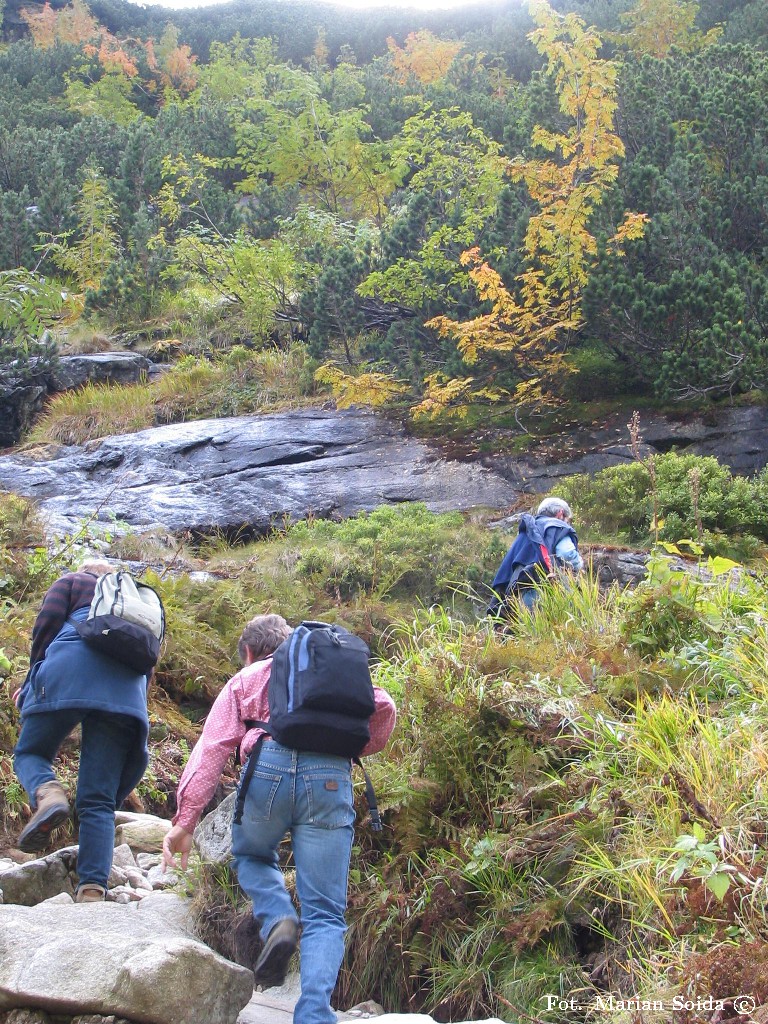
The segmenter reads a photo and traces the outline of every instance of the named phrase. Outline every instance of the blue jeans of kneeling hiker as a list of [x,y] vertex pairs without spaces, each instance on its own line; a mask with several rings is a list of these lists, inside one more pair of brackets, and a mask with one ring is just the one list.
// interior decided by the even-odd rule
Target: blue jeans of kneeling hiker
[[353,835],[354,815],[350,760],[330,755],[294,751],[267,738],[263,745],[247,794],[241,824],[232,826],[233,852],[239,882],[252,901],[254,917],[259,920],[261,937],[265,940],[279,919],[297,917],[279,866],[277,848],[289,831],[296,870],[296,888],[301,907],[300,975],[301,995],[294,1012],[294,1024],[337,1024],[330,1000],[343,958],[348,872]]
[[113,860],[116,800],[126,759],[136,742],[137,722],[131,716],[94,710],[73,708],[28,715],[23,721],[18,743],[14,751],[14,771],[33,802],[38,787],[57,778],[51,764],[63,742],[77,725],[81,724],[80,760],[75,804],[79,822],[78,876],[80,884],[93,883],[106,887]]

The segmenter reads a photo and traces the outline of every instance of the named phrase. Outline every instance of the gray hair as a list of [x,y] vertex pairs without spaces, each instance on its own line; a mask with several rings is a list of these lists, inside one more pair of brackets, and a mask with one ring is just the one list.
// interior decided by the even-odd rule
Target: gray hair
[[249,650],[253,660],[261,660],[271,655],[290,634],[293,630],[282,616],[275,614],[265,614],[256,616],[247,623],[238,641],[238,651],[241,662],[245,662]]
[[82,561],[77,570],[79,572],[86,572],[98,576],[116,571],[117,567],[104,560],[96,558],[90,558]]
[[561,512],[565,514],[566,519],[572,519],[572,511],[567,502],[562,499],[553,496],[549,496],[540,503],[537,510],[537,515],[544,515],[555,516]]

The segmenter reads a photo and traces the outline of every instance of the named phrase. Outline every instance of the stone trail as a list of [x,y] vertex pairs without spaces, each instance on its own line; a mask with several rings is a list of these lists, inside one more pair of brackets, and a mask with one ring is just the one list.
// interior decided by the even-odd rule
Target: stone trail
[[[77,847],[71,846],[37,858],[18,853],[0,860],[0,1024],[49,1024],[51,1014],[63,1015],[75,1024],[290,1024],[298,992],[298,975],[290,975],[284,987],[254,992],[252,971],[215,953],[197,937],[191,900],[176,873],[162,871],[160,851],[169,822],[151,815],[118,812],[116,816],[116,844],[106,903],[74,904]],[[230,856],[224,804],[200,824],[195,840],[202,856],[220,861]],[[362,1004],[338,1015],[341,1022],[373,1017],[382,1024],[431,1024],[432,1017],[415,1014],[388,1014],[375,1004]]]

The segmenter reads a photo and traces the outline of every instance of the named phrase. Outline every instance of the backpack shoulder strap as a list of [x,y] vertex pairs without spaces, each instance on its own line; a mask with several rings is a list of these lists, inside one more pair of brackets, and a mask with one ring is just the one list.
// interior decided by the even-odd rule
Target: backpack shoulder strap
[[[247,731],[258,727],[265,731],[257,739],[249,755],[243,775],[239,785],[236,799],[233,824],[241,824],[245,800],[260,753],[265,734],[269,727],[267,722],[257,720],[247,719],[243,721]],[[238,747],[235,759],[236,766],[240,764],[240,752]]]
[[368,804],[371,821],[371,830],[377,832],[382,831],[382,825],[378,809],[375,793],[372,782],[359,757],[354,757],[352,760],[362,771],[365,778],[365,783],[366,799]]
[[573,540],[574,544],[577,543],[577,537],[575,532],[569,524],[565,523],[559,524],[551,524],[546,527],[544,531],[544,542],[552,557],[556,558],[555,551],[556,547],[564,537],[569,537]]

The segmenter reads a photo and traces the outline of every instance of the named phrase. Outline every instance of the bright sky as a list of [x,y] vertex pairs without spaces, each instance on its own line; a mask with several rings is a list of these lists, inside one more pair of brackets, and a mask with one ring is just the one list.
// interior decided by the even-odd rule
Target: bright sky
[[[484,3],[488,0],[327,0],[335,6],[343,6],[356,9],[393,8],[407,8],[423,10],[441,10],[472,6],[479,3]],[[176,9],[198,7],[210,7],[229,0],[150,0],[146,4],[140,0],[131,0],[142,6],[159,6]]]

